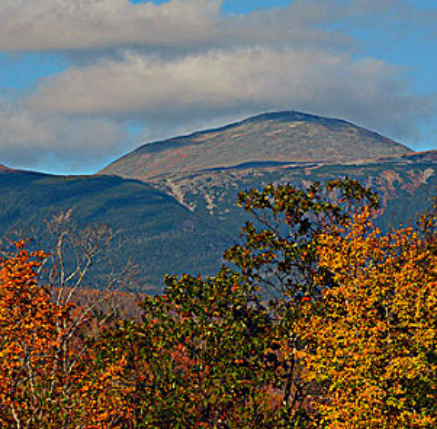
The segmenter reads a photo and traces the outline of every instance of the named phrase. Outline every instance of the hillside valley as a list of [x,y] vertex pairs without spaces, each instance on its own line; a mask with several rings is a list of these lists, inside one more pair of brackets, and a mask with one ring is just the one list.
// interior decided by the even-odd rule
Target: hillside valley
[[317,181],[323,182],[332,179],[345,176],[357,180],[378,192],[381,204],[380,216],[375,220],[383,229],[409,222],[417,213],[418,209],[422,210],[430,206],[437,184],[437,152],[429,152],[419,157],[414,154],[396,158],[367,160],[363,162],[343,164],[309,163],[303,165],[289,164],[278,166],[259,165],[255,166],[247,165],[209,171],[199,171],[186,175],[168,175],[152,179],[150,183],[174,196],[183,204],[195,213],[216,218],[225,224],[234,234],[238,233],[238,229],[247,217],[236,204],[239,191],[255,188],[260,189],[271,183],[277,184],[290,183],[302,189]]

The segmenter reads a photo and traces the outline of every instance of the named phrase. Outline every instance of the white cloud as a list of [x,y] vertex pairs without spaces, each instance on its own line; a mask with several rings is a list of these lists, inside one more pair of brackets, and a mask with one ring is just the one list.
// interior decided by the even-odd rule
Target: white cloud
[[214,0],[175,0],[159,6],[151,3],[133,5],[126,0],[3,0],[0,4],[0,50],[50,50],[91,49],[129,44],[160,44],[169,46],[196,42],[199,38],[199,34],[206,34],[209,27],[213,28],[221,3]]
[[0,51],[93,51],[131,47],[170,51],[257,44],[294,45],[348,45],[352,41],[339,31],[329,29],[330,24],[346,20],[373,25],[378,17],[391,18],[396,15],[404,21],[415,20],[421,25],[425,22],[402,0],[291,0],[287,7],[257,11],[244,15],[227,15],[222,12],[222,0],[173,0],[157,5],[152,2],[133,4],[126,0],[1,0],[0,5]]
[[105,60],[97,64],[69,69],[47,82],[28,101],[30,107],[47,112],[66,115],[105,115],[115,120],[138,119],[147,123],[164,118],[169,125],[182,120],[187,121],[279,109],[295,109],[342,117],[400,138],[413,136],[417,127],[412,119],[415,115],[422,115],[426,109],[426,101],[416,97],[407,90],[404,82],[398,78],[400,70],[375,59],[354,60],[349,55],[312,49],[303,50],[256,48],[242,48],[233,50],[217,50],[164,60],[131,52],[126,54],[122,60]]
[[321,30],[320,25],[338,18],[340,2],[333,0],[323,0],[297,1],[284,8],[257,12],[246,15],[238,15],[226,16],[221,12],[222,0],[172,0],[158,6],[152,3],[131,4],[126,0],[1,0],[0,5],[0,51],[40,51],[55,50],[62,51],[110,49],[125,47],[138,47],[162,50],[193,49],[253,44],[317,43],[322,45],[346,43],[349,39],[338,33]]
[[123,126],[105,119],[81,118],[68,118],[42,114],[30,109],[4,101],[0,101],[0,162],[16,168],[41,169],[52,173],[71,172],[94,172],[97,164],[102,166],[125,150],[132,149],[123,145],[127,140],[127,134]]
[[58,51],[72,61],[64,71],[42,79],[24,96],[14,102],[0,101],[0,162],[54,171],[95,171],[105,163],[131,148],[127,126],[132,121],[144,127],[148,136],[161,137],[219,124],[252,114],[275,110],[292,109],[318,114],[341,117],[403,141],[416,138],[419,124],[430,110],[431,101],[413,94],[404,78],[404,71],[374,58],[358,59],[359,48],[343,30],[354,26],[408,21],[411,10],[403,0],[297,0],[282,8],[256,11],[246,15],[227,15],[222,12],[222,0],[171,0],[160,5],[152,3],[133,4],[126,0],[0,0],[0,50],[14,53]]

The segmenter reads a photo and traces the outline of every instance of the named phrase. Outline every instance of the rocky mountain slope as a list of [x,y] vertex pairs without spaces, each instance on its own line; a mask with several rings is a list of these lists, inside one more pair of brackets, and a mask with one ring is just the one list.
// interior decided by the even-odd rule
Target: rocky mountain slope
[[380,216],[376,221],[383,229],[409,222],[418,212],[431,206],[437,185],[437,151],[423,153],[387,158],[377,158],[363,162],[354,162],[342,164],[309,163],[302,165],[290,164],[282,166],[245,166],[194,172],[184,175],[165,175],[153,179],[154,186],[174,196],[189,209],[200,216],[211,217],[220,222],[232,235],[237,236],[239,229],[246,219],[246,215],[237,205],[238,192],[254,188],[260,189],[269,184],[290,183],[303,189],[315,181],[323,181],[346,176],[357,180],[373,189],[380,195],[381,205]]
[[429,205],[437,180],[437,152],[416,153],[407,147],[368,130],[338,119],[326,118],[295,112],[279,112],[261,115],[221,128],[145,145],[108,166],[102,172],[146,181],[162,191],[174,196],[178,201],[195,214],[218,221],[222,228],[237,237],[239,228],[245,220],[245,215],[237,206],[238,192],[254,187],[260,188],[270,183],[291,183],[296,186],[305,187],[312,182],[347,176],[357,179],[376,190],[381,195],[382,209],[378,222],[383,228],[409,221],[418,210]]
[[320,162],[339,163],[362,159],[412,153],[410,149],[385,137],[342,120],[327,118],[296,112],[279,112],[266,114],[250,118],[238,123],[217,129],[200,132],[190,135],[144,145],[106,167],[101,173],[118,175],[125,178],[132,178],[146,181],[164,174],[186,174],[187,172],[257,163],[275,165],[285,163],[308,162]]

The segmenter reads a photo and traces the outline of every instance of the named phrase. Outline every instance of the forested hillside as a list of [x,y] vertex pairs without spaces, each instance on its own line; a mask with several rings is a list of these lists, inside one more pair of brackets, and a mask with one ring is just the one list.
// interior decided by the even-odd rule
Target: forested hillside
[[2,427],[26,429],[61,428],[107,429],[160,428],[202,428],[263,429],[292,428],[361,429],[376,428],[399,429],[434,428],[437,424],[437,308],[436,207],[421,216],[414,226],[383,233],[373,226],[372,219],[378,207],[377,195],[357,182],[347,179],[311,185],[304,192],[290,185],[268,186],[263,190],[240,194],[240,203],[255,222],[246,223],[241,244],[229,248],[224,257],[229,262],[212,277],[167,277],[164,294],[142,298],[142,321],[116,311],[104,311],[94,303],[75,304],[73,296],[77,289],[58,290],[66,273],[44,251],[28,252],[26,241],[18,241],[0,263],[0,336],[2,340],[0,375],[0,422]]
[[[223,249],[231,243],[229,235],[211,220],[202,218],[192,213],[172,197],[142,182],[106,176],[53,176],[29,172],[8,171],[0,173],[1,194],[0,227],[3,239],[7,236],[14,236],[14,231],[20,230],[20,235],[36,239],[47,249],[51,248],[52,241],[46,224],[61,213],[72,211],[70,218],[79,227],[105,225],[112,229],[114,237],[111,259],[117,264],[126,264],[128,260],[139,267],[138,272],[139,281],[143,290],[162,290],[164,274],[171,272],[196,272],[199,266],[208,273],[212,274],[220,264]],[[112,267],[102,265],[95,268],[108,274]]]

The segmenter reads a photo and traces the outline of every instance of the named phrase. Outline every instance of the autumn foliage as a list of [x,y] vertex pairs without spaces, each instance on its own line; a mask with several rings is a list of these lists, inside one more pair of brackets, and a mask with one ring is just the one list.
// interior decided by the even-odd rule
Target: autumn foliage
[[437,427],[437,242],[435,210],[421,216],[414,225],[382,234],[372,223],[378,206],[376,195],[356,182],[345,178],[300,190],[289,185],[273,186],[240,194],[240,203],[253,219],[242,230],[241,244],[231,247],[224,256],[228,262],[214,277],[167,277],[165,293],[141,300],[142,320],[88,311],[77,301],[55,301],[51,290],[43,285],[41,273],[48,256],[42,252],[30,252],[22,241],[16,243],[16,250],[0,261],[0,426],[5,428],[164,429],[190,428],[231,429],[321,428],[326,429],[432,429]]
[[387,428],[437,428],[437,237],[435,233],[435,217],[422,216],[416,229],[406,228],[383,235],[373,227],[367,207],[355,215],[344,230],[332,229],[319,237],[320,251],[319,266],[328,268],[333,275],[334,287],[326,288],[323,279],[318,279],[323,292],[321,302],[307,308],[308,320],[302,320],[301,329],[308,347],[301,355],[306,363],[310,379],[317,381],[321,388],[315,405],[321,416],[322,426],[330,429]]
[[[1,342],[0,357],[0,418],[1,428],[98,428],[115,427],[113,423],[118,419],[119,413],[117,399],[111,392],[123,363],[106,364],[100,369],[94,361],[95,352],[82,335],[88,321],[74,316],[74,306],[67,304],[59,305],[52,302],[50,291],[38,283],[38,272],[46,255],[42,252],[30,252],[26,250],[24,241],[16,242],[16,252],[0,262],[0,338]],[[113,416],[117,409],[117,417]]]

